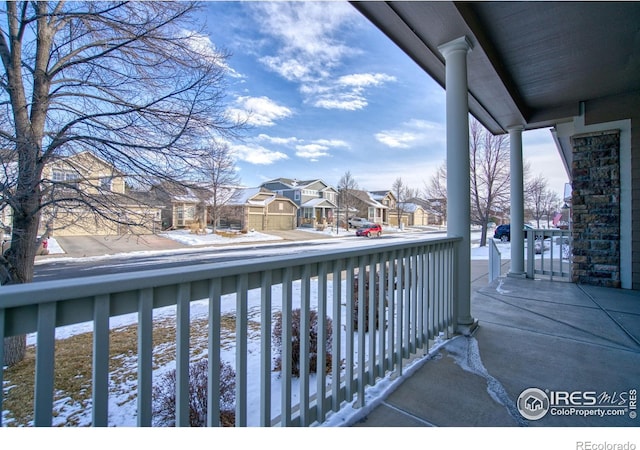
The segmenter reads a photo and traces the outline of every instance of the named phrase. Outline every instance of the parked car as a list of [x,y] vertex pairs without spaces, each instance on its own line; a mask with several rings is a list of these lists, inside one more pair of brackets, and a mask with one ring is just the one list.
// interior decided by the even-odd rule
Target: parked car
[[[493,236],[495,239],[499,239],[503,242],[507,242],[510,241],[510,224],[504,224],[498,226],[495,231]],[[534,229],[529,225],[525,224],[524,229],[525,231]],[[534,239],[538,240],[542,239],[542,235],[536,235]],[[525,240],[526,238],[526,232],[525,234]]]
[[381,225],[373,223],[367,223],[359,227],[356,231],[356,236],[376,237],[380,237],[382,233],[382,229]]
[[365,225],[369,223],[366,219],[359,217],[352,217],[348,219],[348,223],[349,227],[353,228],[357,228]]
[[503,242],[507,242],[510,241],[510,224],[502,224],[504,225],[500,225],[495,229],[493,238],[494,237],[495,239],[499,239]]

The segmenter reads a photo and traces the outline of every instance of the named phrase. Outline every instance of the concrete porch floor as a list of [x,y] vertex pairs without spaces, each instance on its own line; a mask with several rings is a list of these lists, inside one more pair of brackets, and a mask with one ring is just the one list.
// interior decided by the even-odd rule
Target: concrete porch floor
[[[640,292],[594,287],[563,282],[502,277],[488,285],[486,276],[487,261],[472,261],[472,315],[479,320],[479,326],[471,337],[458,336],[451,339],[433,355],[424,359],[411,375],[366,416],[351,426],[362,427],[640,427],[640,420],[629,404],[634,391],[640,391]],[[520,394],[530,388],[537,388],[551,396],[560,391],[596,392],[597,406],[575,407],[571,415],[559,415],[571,412],[568,408],[555,408],[552,401],[545,416],[528,420],[518,411],[517,402]],[[577,411],[587,411],[623,412],[619,415],[578,415]],[[589,404],[593,401],[584,397],[583,404]],[[505,262],[502,273],[509,270]],[[564,406],[566,401],[554,404]]]

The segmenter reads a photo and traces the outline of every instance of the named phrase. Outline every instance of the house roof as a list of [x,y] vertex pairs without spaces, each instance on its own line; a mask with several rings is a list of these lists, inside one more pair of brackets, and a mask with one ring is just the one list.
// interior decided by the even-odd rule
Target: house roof
[[314,198],[307,201],[301,205],[302,207],[309,208],[320,208],[318,207],[327,208],[336,208],[337,206],[332,202],[326,199],[322,198]]
[[[374,196],[373,193],[367,191],[361,190],[350,190],[349,193],[353,196],[357,198],[361,201],[370,206],[382,209],[388,209],[388,207],[379,202]],[[381,199],[384,197],[379,197],[377,198]]]
[[398,202],[398,206],[403,212],[410,213],[414,213],[421,209],[424,211],[426,211],[424,207],[423,206],[416,203],[410,202],[400,202],[399,204]]
[[320,179],[302,180],[293,179],[287,178],[277,178],[263,183],[263,185],[266,185],[274,183],[279,183],[284,185],[291,189],[303,189],[308,186],[315,183],[319,182],[325,185],[325,189],[331,186]]
[[266,206],[276,200],[280,200],[289,202],[297,208],[298,206],[288,198],[262,187],[256,187],[252,188],[239,188],[235,193],[233,201],[228,204],[233,205],[241,205],[262,206]]
[[389,190],[382,190],[378,191],[369,191],[369,193],[372,197],[374,199],[377,201],[383,200],[387,195],[391,195],[395,200],[395,197],[391,191]]
[[52,166],[58,164],[67,165],[71,167],[78,167],[89,172],[90,169],[84,165],[83,158],[91,159],[106,167],[110,168],[115,175],[124,176],[124,173],[116,168],[113,164],[96,155],[90,151],[86,150],[72,155],[57,156],[52,159],[46,164]]

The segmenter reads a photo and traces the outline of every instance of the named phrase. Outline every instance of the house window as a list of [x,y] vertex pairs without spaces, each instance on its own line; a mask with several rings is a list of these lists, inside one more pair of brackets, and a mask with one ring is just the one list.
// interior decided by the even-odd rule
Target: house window
[[77,187],[79,178],[79,176],[76,172],[67,170],[54,169],[52,172],[52,178],[54,182],[65,183],[73,187]]
[[295,191],[294,194],[294,200],[299,201],[300,199],[300,191]]
[[283,203],[279,203],[278,205],[278,209],[279,211],[283,211],[284,209],[284,205]]
[[112,189],[112,177],[101,177],[99,181],[100,181],[100,188],[104,190],[108,190],[111,191]]

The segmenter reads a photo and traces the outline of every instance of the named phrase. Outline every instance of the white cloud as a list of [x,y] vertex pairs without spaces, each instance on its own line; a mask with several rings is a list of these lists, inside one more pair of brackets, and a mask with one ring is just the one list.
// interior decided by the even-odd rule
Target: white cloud
[[382,143],[392,148],[409,148],[420,138],[416,133],[394,130],[390,131],[385,131],[375,134],[375,138]]
[[378,73],[361,73],[355,74],[345,75],[332,82],[330,81],[325,84],[318,84],[308,87],[306,86],[300,91],[307,94],[312,100],[312,104],[317,107],[327,109],[334,109],[354,111],[363,109],[368,106],[367,93],[367,88],[383,86],[383,84],[396,81],[395,77],[386,74]]
[[353,111],[364,109],[368,104],[366,98],[347,94],[341,94],[337,93],[332,95],[323,96],[314,101],[313,105],[319,108]]
[[275,137],[264,134],[259,134],[258,137],[259,140],[266,141],[274,144],[283,145],[287,145],[294,144],[299,141],[299,139],[295,137],[282,138],[280,137]]
[[211,40],[210,37],[201,33],[184,30],[183,29],[182,36],[187,38],[188,45],[192,51],[200,55],[203,59],[220,67],[230,76],[236,78],[243,78],[243,76],[229,66],[222,52],[219,51]]
[[293,114],[292,110],[284,106],[279,105],[275,102],[267,97],[256,97],[242,96],[237,98],[235,102],[236,106],[229,109],[228,111],[231,116],[242,120],[246,120],[249,125],[260,126],[271,126],[275,125],[275,121],[289,117]]
[[252,164],[261,165],[269,165],[280,160],[285,160],[289,157],[284,153],[277,151],[272,151],[264,147],[254,144],[248,144],[246,145],[233,145],[231,148],[235,155],[238,159]]
[[359,74],[352,74],[343,76],[338,79],[338,84],[340,85],[358,87],[378,86],[388,82],[392,82],[396,81],[396,77],[380,73],[361,73]]
[[296,146],[296,156],[307,159],[314,162],[319,160],[319,158],[324,157],[331,156],[330,150],[333,148],[350,148],[350,145],[345,141],[337,139],[318,139],[312,141],[308,144],[301,144]]
[[392,148],[409,148],[430,145],[434,143],[444,144],[444,140],[446,135],[446,131],[443,125],[439,123],[416,119],[413,119],[397,129],[385,130],[375,134],[375,138],[380,142]]
[[334,139],[320,139],[312,141],[315,144],[322,145],[330,147],[339,147],[350,148],[350,145],[346,142],[342,140]]
[[322,145],[316,144],[308,144],[296,146],[296,156],[307,159],[311,161],[317,161],[320,157],[329,156],[328,147]]
[[[345,25],[355,20],[357,13],[347,2],[256,2],[252,4],[262,31],[278,40],[279,44],[277,55],[266,60],[270,63],[270,67],[280,73],[286,73],[297,76],[306,76],[315,72],[322,73],[326,68],[335,66],[346,55],[353,54],[354,50],[342,42],[340,33]],[[308,71],[290,70],[298,66],[308,67]]]
[[278,56],[266,56],[259,59],[268,69],[278,74],[289,81],[294,81],[306,80],[312,77],[312,69],[297,59]]
[[358,14],[348,3],[336,2],[256,2],[253,6],[254,11],[258,14],[261,31],[279,42],[271,51],[264,49],[267,54],[259,59],[267,68],[289,81],[298,84],[305,103],[319,108],[355,111],[363,109],[368,105],[366,89],[397,80],[392,76],[380,73],[364,73],[336,76],[336,72],[346,64],[346,59],[360,53],[360,49],[346,44],[347,35],[351,28],[360,23]]

